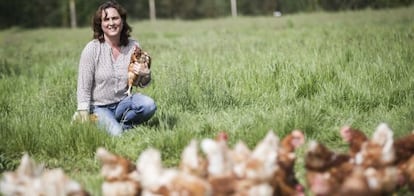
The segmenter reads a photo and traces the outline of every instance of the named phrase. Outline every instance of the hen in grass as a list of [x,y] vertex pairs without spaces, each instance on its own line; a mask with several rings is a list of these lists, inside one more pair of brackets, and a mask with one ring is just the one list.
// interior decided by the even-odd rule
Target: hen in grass
[[353,128],[350,126],[343,126],[340,130],[340,134],[343,141],[347,142],[349,147],[349,155],[353,158],[354,158],[356,154],[360,151],[364,142],[368,141],[368,138],[364,132],[358,129]]
[[121,156],[112,153],[108,151],[102,147],[97,149],[96,155],[97,159],[101,162],[101,174],[105,181],[102,184],[102,194],[105,196],[119,195],[130,196],[139,195],[141,191],[140,176],[134,163]]
[[9,196],[23,195],[44,196],[53,196],[60,195],[64,196],[68,195],[75,196],[88,196],[89,194],[79,183],[71,179],[64,173],[63,169],[59,168],[55,169],[45,169],[42,165],[38,165],[30,158],[28,154],[26,154],[22,157],[21,162],[16,171],[4,172],[2,180],[0,182],[0,195]]
[[305,136],[301,130],[294,130],[284,137],[281,141],[278,150],[278,164],[280,168],[277,170],[271,183],[274,188],[274,195],[286,196],[295,195],[293,196],[305,195],[304,191],[304,187],[301,185],[296,177],[294,166],[295,166],[296,156],[295,150],[304,144],[305,140]]

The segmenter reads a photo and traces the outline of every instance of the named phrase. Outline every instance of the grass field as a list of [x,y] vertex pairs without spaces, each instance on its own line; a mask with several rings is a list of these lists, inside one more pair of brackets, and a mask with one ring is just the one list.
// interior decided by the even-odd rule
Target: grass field
[[[278,18],[270,17],[244,17],[194,21],[162,20],[153,23],[148,21],[132,21],[133,35],[153,58],[153,84],[141,91],[155,99],[158,109],[155,115],[147,124],[138,127],[120,137],[111,137],[91,124],[70,124],[71,116],[76,108],[76,89],[77,69],[80,52],[92,36],[91,28],[69,29],[57,29],[45,28],[33,30],[24,30],[17,28],[0,31],[0,172],[15,169],[23,153],[27,152],[39,163],[44,163],[51,168],[62,167],[65,172],[83,185],[94,195],[100,195],[101,178],[99,174],[100,166],[94,156],[97,147],[103,146],[112,151],[135,161],[145,148],[154,147],[162,151],[163,160],[166,166],[176,166],[183,147],[193,138],[213,137],[219,130],[226,130],[230,136],[230,146],[240,139],[252,147],[271,129],[281,138],[295,128],[305,131],[307,141],[317,140],[339,151],[346,149],[338,134],[339,127],[347,123],[363,130],[370,135],[379,123],[386,121],[395,132],[395,137],[414,131],[414,7],[389,10],[286,15]],[[297,175],[303,181],[303,147],[298,152]]]

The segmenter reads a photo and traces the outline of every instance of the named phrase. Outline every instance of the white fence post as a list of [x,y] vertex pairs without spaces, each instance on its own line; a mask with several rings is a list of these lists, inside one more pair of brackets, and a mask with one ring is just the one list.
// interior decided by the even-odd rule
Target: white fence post
[[237,17],[237,2],[236,1],[238,0],[230,0],[231,2],[231,12],[233,17]]
[[155,0],[149,0],[149,4],[150,18],[151,21],[155,21],[156,19],[156,11],[155,4]]

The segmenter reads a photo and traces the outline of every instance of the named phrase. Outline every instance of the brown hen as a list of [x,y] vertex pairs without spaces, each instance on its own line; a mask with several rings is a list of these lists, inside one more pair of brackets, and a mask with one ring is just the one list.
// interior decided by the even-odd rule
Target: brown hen
[[295,150],[299,147],[304,144],[305,138],[303,132],[299,130],[293,130],[290,134],[286,135],[281,141],[278,151],[278,160],[277,162],[280,168],[280,169],[276,171],[274,178],[271,183],[275,190],[274,195],[286,196],[295,195],[304,195],[304,189],[297,179],[295,175],[294,167],[296,159]]
[[137,170],[135,164],[127,159],[121,156],[112,153],[108,151],[102,147],[97,149],[96,155],[97,159],[101,162],[101,174],[104,178],[104,182],[102,184],[102,193],[104,196],[117,195],[122,195],[129,196],[140,195],[141,189],[140,177]]
[[349,144],[349,155],[353,158],[354,158],[356,154],[360,151],[363,143],[367,141],[368,141],[368,137],[365,134],[365,133],[358,129],[353,128],[349,126],[345,126],[340,129],[340,134],[343,140]]
[[136,46],[134,52],[132,53],[130,63],[128,67],[128,89],[126,93],[127,93],[129,97],[131,95],[132,87],[134,84],[136,86],[143,87],[141,80],[142,75],[140,74],[136,74],[135,66],[139,66],[138,71],[139,72],[144,74],[148,74],[150,72],[151,64],[151,58],[149,54],[141,49],[140,47]]
[[0,195],[9,196],[23,195],[46,196],[66,195],[79,196],[88,196],[89,194],[79,183],[71,179],[64,173],[63,169],[59,168],[53,169],[45,169],[42,165],[38,165],[30,158],[28,154],[26,154],[22,157],[21,162],[16,171],[5,172],[2,174],[2,178],[0,182]]
[[401,172],[400,186],[403,186],[407,184],[409,189],[414,192],[414,133],[411,133],[411,134],[398,138],[394,141],[395,159],[395,165],[399,168],[400,174]]
[[333,195],[338,189],[347,177],[351,174],[353,167],[350,156],[346,154],[337,153],[329,149],[324,145],[315,141],[311,141],[308,149],[305,155],[305,160],[306,178],[310,191],[315,195]]

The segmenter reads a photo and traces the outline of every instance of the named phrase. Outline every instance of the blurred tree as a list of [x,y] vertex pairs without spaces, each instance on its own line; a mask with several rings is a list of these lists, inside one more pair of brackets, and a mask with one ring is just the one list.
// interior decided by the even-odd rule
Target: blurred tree
[[100,4],[104,2],[103,0],[91,0],[85,1],[81,0],[83,1],[77,1],[76,5],[77,7],[77,13],[78,25],[81,26],[90,26],[92,22],[92,19],[94,15],[96,10]]
[[18,26],[21,24],[22,20],[21,12],[18,10],[23,6],[24,2],[20,1],[0,1],[0,29],[1,29],[13,26]]

